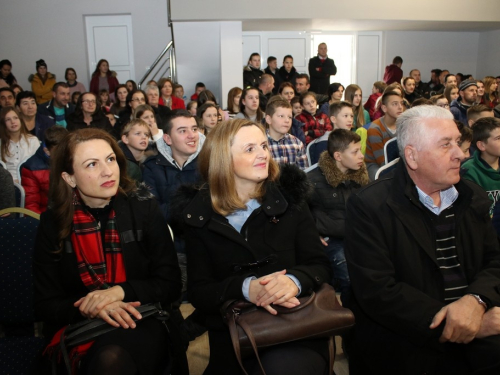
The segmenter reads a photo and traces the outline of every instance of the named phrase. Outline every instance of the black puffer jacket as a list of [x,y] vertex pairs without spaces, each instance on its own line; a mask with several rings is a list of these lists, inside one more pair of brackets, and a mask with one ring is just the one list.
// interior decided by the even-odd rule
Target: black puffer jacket
[[243,73],[243,87],[245,88],[249,86],[253,87],[258,88],[260,81],[261,76],[265,73],[262,70],[254,68],[248,65],[244,68]]
[[343,239],[345,235],[345,219],[346,203],[350,195],[369,182],[368,174],[365,166],[356,171],[350,171],[346,174],[342,173],[337,167],[334,160],[330,156],[326,150],[321,155],[318,163],[318,167],[314,169],[307,174],[310,181],[314,187],[314,191],[309,200],[309,206],[317,228],[321,236]]

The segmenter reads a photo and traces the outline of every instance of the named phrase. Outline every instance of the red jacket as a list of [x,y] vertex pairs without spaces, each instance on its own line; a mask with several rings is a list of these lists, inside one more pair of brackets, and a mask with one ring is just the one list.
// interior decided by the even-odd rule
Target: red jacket
[[403,71],[397,65],[393,64],[389,65],[385,68],[384,81],[387,85],[396,82],[401,84],[401,80],[403,77]]
[[[173,110],[178,109],[186,109],[185,106],[184,102],[183,100],[172,95],[171,97],[172,103],[171,109]],[[165,103],[162,97],[160,97],[159,101],[159,105],[161,105],[165,106]]]
[[377,111],[376,104],[377,99],[383,94],[379,93],[375,93],[370,95],[368,99],[364,105],[364,107],[369,113],[370,118],[373,122],[374,118],[375,120],[374,116],[376,111]]
[[324,135],[326,131],[332,131],[333,129],[330,120],[327,115],[322,112],[318,110],[314,116],[307,112],[308,111],[303,110],[300,114],[296,116],[296,119],[304,124],[303,130],[306,136],[306,144],[308,144],[313,140]]
[[[109,93],[111,98],[114,98],[114,93],[116,88],[119,84],[119,83],[116,77],[116,73],[112,71],[112,74],[107,77],[109,88]],[[95,94],[98,99],[99,97],[99,76],[98,74],[94,76],[93,76],[90,83],[90,89],[89,91]]]
[[21,184],[26,192],[25,204],[25,208],[40,214],[47,210],[49,186],[49,159],[43,150],[43,145],[39,147],[36,153],[23,164],[21,171]]

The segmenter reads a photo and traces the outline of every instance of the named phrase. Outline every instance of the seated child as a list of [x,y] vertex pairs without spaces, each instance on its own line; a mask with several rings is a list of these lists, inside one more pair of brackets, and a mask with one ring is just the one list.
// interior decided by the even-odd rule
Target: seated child
[[300,97],[298,96],[296,96],[291,99],[290,103],[292,106],[292,110],[293,116],[294,118],[300,114],[302,112],[303,108],[301,104],[300,103]]
[[331,104],[329,108],[330,120],[334,129],[344,129],[348,130],[353,131],[360,136],[361,140],[361,151],[364,156],[366,148],[367,130],[362,127],[356,128],[358,129],[353,129],[354,117],[353,106],[350,102],[342,101]]
[[308,144],[315,139],[324,135],[326,131],[332,131],[332,126],[327,115],[318,110],[316,97],[314,93],[310,92],[306,92],[300,96],[300,103],[304,109],[296,118],[300,122],[304,123],[304,132],[306,136],[306,144]]
[[191,101],[197,101],[199,94],[206,89],[206,87],[204,83],[200,82],[197,82],[195,88],[195,93],[190,97]]
[[334,129],[328,137],[328,149],[321,154],[317,168],[310,171],[307,175],[314,188],[314,192],[310,197],[309,206],[333,270],[332,285],[339,284],[339,290],[342,294],[342,300],[345,301],[345,293],[349,288],[350,282],[344,252],[345,220],[346,203],[350,195],[369,182],[368,174],[364,162],[364,158],[361,152],[361,140],[359,135],[349,130],[343,129]]
[[483,188],[487,193],[492,202],[490,213],[492,215],[495,203],[499,201],[500,187],[499,156],[500,158],[500,119],[493,118],[482,118],[475,123],[473,129],[473,144],[478,148],[471,159],[465,162],[462,166],[465,171],[463,177],[475,182]]
[[493,109],[483,104],[477,104],[470,106],[467,110],[467,115],[468,125],[471,129],[473,127],[476,121],[482,118],[490,117],[494,117],[494,114]]
[[375,82],[372,88],[372,93],[364,105],[364,107],[368,112],[371,119],[373,120],[374,113],[377,111],[376,104],[377,100],[382,94],[387,86],[386,82],[380,81],[376,81],[378,82]]
[[464,154],[466,159],[470,158],[471,154],[470,153],[471,144],[473,139],[473,134],[471,129],[456,119],[455,122],[461,135],[459,143],[460,148]]
[[279,95],[270,99],[267,105],[265,119],[267,127],[266,133],[268,138],[269,146],[271,154],[274,160],[281,164],[295,164],[300,168],[305,170],[309,165],[304,144],[296,137],[289,133],[293,121],[291,104],[287,100],[282,99]]
[[44,137],[44,141],[40,146],[34,155],[29,158],[21,167],[21,184],[25,191],[25,208],[40,214],[47,210],[49,188],[50,162],[50,155],[54,148],[64,139],[68,132],[64,127],[55,125],[48,128],[45,132]]
[[143,119],[133,119],[125,126],[122,132],[121,141],[119,144],[127,160],[127,171],[130,177],[136,181],[141,182],[143,181],[142,174],[142,164],[150,155],[146,153],[149,145],[149,141],[151,137],[151,133],[149,125]]

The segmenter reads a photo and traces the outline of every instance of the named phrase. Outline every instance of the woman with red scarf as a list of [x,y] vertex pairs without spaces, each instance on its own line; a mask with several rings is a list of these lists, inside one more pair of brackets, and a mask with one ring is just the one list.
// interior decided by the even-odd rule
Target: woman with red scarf
[[180,297],[181,277],[175,251],[164,220],[156,202],[145,189],[138,188],[126,173],[126,160],[119,146],[109,134],[99,129],[86,128],[70,133],[51,155],[52,163],[49,193],[51,208],[42,215],[37,236],[33,264],[36,315],[44,322],[44,335],[48,337],[67,325],[86,319],[101,319],[117,329],[96,338],[81,360],[79,374],[161,374],[169,362],[168,332],[161,322],[153,318],[143,319],[136,309],[140,305],[160,302],[164,309]]

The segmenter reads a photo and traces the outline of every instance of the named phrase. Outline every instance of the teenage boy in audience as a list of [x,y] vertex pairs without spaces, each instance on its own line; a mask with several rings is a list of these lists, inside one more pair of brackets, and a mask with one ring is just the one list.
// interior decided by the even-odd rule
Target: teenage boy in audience
[[329,108],[330,120],[332,124],[333,130],[338,129],[343,129],[356,132],[360,137],[361,151],[364,156],[366,149],[367,130],[361,126],[357,129],[353,129],[354,115],[353,106],[350,102],[342,101],[331,104]]
[[392,91],[388,91],[382,95],[381,102],[381,108],[384,113],[382,117],[373,121],[370,125],[367,131],[367,139],[366,146],[365,161],[368,171],[370,179],[373,181],[378,170],[385,162],[384,157],[384,146],[386,142],[395,137],[396,133],[396,120],[404,112],[404,100],[398,92]]
[[48,200],[49,183],[50,165],[50,156],[55,148],[64,138],[69,133],[66,129],[60,126],[51,126],[45,132],[44,137],[44,141],[40,146],[34,155],[29,158],[21,167],[21,183],[25,191],[25,208],[40,214],[47,210]]
[[472,158],[463,163],[462,167],[465,171],[463,177],[475,182],[483,188],[487,193],[492,203],[490,214],[493,214],[493,208],[499,200],[500,190],[500,167],[499,163],[500,151],[500,120],[493,117],[480,119],[474,124],[473,131],[473,144],[478,148]]
[[193,101],[196,101],[198,97],[199,94],[206,89],[206,87],[204,83],[200,82],[197,82],[195,88],[195,92],[191,97],[190,99]]
[[305,146],[298,138],[289,133],[292,123],[293,116],[291,104],[286,100],[276,96],[276,99],[272,98],[267,105],[265,119],[267,127],[266,132],[269,144],[269,149],[274,160],[280,164],[294,164],[303,170],[309,166]]
[[462,82],[459,87],[459,98],[453,100],[450,105],[450,109],[455,119],[465,124],[468,124],[467,115],[467,111],[471,106],[475,104],[477,97],[477,90],[478,88],[476,80],[469,79]]
[[460,139],[458,143],[458,144],[460,148],[464,154],[466,159],[468,159],[471,155],[470,150],[473,138],[473,134],[471,129],[460,122],[455,120],[454,120],[457,125],[458,128],[460,133]]
[[38,106],[38,112],[43,115],[47,116],[55,121],[55,125],[60,125],[66,128],[67,124],[66,120],[69,115],[74,112],[75,108],[73,104],[70,101],[70,90],[68,84],[64,82],[57,82],[52,89],[53,99],[47,102],[43,103]]
[[476,104],[474,105],[473,105],[467,109],[467,115],[468,125],[471,129],[475,123],[481,118],[494,117],[494,112],[492,108],[483,104]]
[[271,75],[274,79],[274,87],[272,91],[274,95],[278,94],[278,91],[281,84],[281,79],[279,75],[278,73],[277,75],[278,69],[277,64],[277,58],[273,56],[269,56],[267,60],[267,66],[264,70],[265,73]]
[[[156,198],[165,217],[169,219],[170,215],[169,206],[172,195],[181,184],[190,183],[196,183],[199,179],[199,175],[197,169],[197,157],[202,145],[200,138],[204,141],[204,136],[199,134],[196,120],[190,113],[185,110],[174,110],[171,116],[163,129],[163,132],[158,132],[154,139],[156,140],[157,136],[162,136],[164,144],[162,148],[158,146],[159,151],[158,155],[152,156],[144,161],[143,180],[151,189],[151,191]],[[157,142],[161,142],[160,138]]]
[[321,154],[316,168],[307,173],[309,181],[313,184],[314,193],[310,195],[309,206],[333,271],[332,285],[338,285],[337,291],[342,293],[342,299],[345,300],[350,283],[344,252],[345,220],[346,203],[350,195],[369,182],[368,174],[363,159],[361,151],[361,140],[359,136],[347,129],[338,128],[332,131],[328,137],[328,149]]
[[377,100],[383,93],[387,86],[388,85],[384,82],[382,81],[378,81],[373,84],[372,91],[372,93],[364,105],[364,107],[369,113],[371,119],[377,110],[376,105]]

